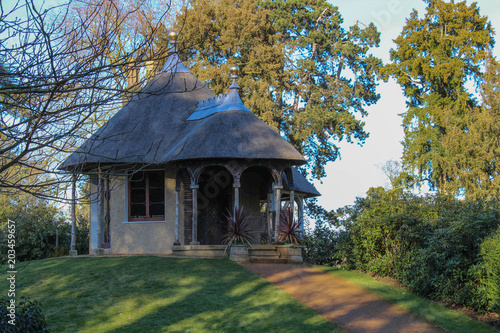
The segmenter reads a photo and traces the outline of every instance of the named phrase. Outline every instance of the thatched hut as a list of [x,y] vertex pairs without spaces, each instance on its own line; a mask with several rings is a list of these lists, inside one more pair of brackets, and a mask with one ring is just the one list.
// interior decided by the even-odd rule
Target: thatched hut
[[91,253],[132,254],[165,254],[197,249],[199,255],[217,255],[224,230],[224,214],[242,205],[250,216],[251,224],[257,235],[256,242],[267,242],[276,236],[279,212],[287,202],[302,216],[304,198],[320,195],[294,167],[306,163],[302,155],[290,144],[243,105],[238,92],[237,69],[232,68],[233,83],[228,94],[217,97],[181,63],[175,49],[176,34],[172,34],[174,49],[163,69],[115,115],[62,164],[61,168],[70,172],[90,175],[92,196],[91,205],[90,245]]

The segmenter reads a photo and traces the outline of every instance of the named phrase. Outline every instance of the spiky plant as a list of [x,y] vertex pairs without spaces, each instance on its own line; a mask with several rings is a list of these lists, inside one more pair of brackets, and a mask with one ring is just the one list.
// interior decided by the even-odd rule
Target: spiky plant
[[251,243],[254,238],[253,231],[250,226],[248,222],[246,214],[244,211],[243,207],[236,209],[233,213],[229,211],[225,215],[227,222],[227,231],[223,238],[223,243],[227,245],[226,250],[230,248],[232,244],[240,243],[243,244],[248,244],[252,247]]
[[300,228],[303,221],[294,221],[293,212],[291,208],[289,208],[281,212],[280,217],[280,224],[278,229],[279,231],[278,242],[281,242],[298,245],[302,245],[302,237],[300,233]]

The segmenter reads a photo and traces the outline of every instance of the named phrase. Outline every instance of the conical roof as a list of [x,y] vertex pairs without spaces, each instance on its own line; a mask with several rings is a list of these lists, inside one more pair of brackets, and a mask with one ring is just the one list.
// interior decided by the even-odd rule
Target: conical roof
[[[237,91],[238,87],[234,79],[230,94],[216,98],[211,91],[178,61],[178,57],[175,52],[167,62],[163,71],[150,81],[141,93],[136,96],[64,162],[59,168],[69,170],[78,168],[84,170],[93,169],[97,164],[114,163],[163,164],[174,161],[198,159],[238,158],[285,160],[293,164],[302,164],[307,163],[302,155],[287,141],[244,106]],[[238,77],[233,72],[233,78]]]
[[61,169],[71,169],[76,167],[87,169],[98,163],[138,163],[155,164],[167,162],[164,158],[179,138],[187,125],[186,119],[196,109],[198,100],[216,97],[211,91],[189,71],[171,72],[161,72],[151,80],[143,91],[135,97],[115,115],[61,165]]

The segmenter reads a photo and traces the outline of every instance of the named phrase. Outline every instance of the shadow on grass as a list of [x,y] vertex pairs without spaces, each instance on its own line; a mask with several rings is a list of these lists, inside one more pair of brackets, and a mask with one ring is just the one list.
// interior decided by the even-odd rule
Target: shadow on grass
[[[206,260],[154,257],[103,257],[97,258],[66,258],[50,259],[32,262],[18,277],[19,289],[17,295],[27,295],[42,302],[45,316],[53,332],[233,332],[331,332],[334,328],[329,322],[291,297],[257,276],[251,274],[242,267],[227,260]],[[0,282],[0,290],[8,287],[3,278]]]

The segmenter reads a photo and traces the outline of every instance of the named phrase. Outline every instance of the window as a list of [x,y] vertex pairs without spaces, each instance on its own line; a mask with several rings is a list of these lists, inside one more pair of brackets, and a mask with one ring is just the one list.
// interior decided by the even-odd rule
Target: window
[[164,195],[165,191],[164,184],[165,184],[164,173],[163,171],[145,171],[143,172],[137,172],[132,175],[129,180],[129,221],[152,221],[163,220],[165,217],[165,199]]

